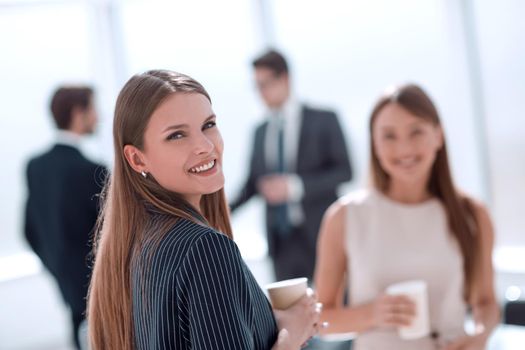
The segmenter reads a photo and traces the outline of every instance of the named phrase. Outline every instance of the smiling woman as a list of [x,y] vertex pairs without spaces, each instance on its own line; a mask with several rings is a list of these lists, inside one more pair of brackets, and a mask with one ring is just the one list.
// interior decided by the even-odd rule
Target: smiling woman
[[124,153],[131,167],[138,173],[150,174],[163,188],[179,194],[196,208],[199,208],[202,194],[214,193],[222,189],[224,185],[224,176],[222,170],[222,161],[223,141],[216,125],[216,117],[213,113],[209,99],[204,95],[195,93],[174,94],[166,98],[153,113],[146,129],[143,150],[129,144],[124,146]]
[[276,349],[297,349],[315,333],[319,313],[313,296],[306,296],[288,310],[274,311],[243,261],[231,233],[229,214],[224,195],[224,176],[222,170],[223,143],[208,94],[198,82],[180,73],[157,70],[134,76],[126,84],[117,99],[113,131],[115,152],[114,171],[105,189],[103,211],[99,220],[96,245],[96,256],[88,301],[89,338],[91,349]]
[[[318,287],[319,299],[325,306],[322,317],[330,321],[331,327],[326,332],[360,332],[352,347],[358,350],[363,349],[421,350],[428,349],[483,349],[499,318],[493,285],[492,253],[494,234],[487,210],[478,202],[455,188],[449,167],[446,143],[437,109],[426,93],[416,85],[408,84],[396,88],[384,94],[374,106],[370,119],[372,188],[345,197],[333,205],[326,213],[320,232],[315,283]],[[428,292],[428,313],[422,302],[410,295],[389,295],[392,285],[417,279]],[[403,331],[412,325],[430,324],[415,339],[405,340]],[[476,334],[465,335],[464,324],[468,308],[472,309],[476,325]],[[341,291],[348,287],[350,306],[341,307]]]

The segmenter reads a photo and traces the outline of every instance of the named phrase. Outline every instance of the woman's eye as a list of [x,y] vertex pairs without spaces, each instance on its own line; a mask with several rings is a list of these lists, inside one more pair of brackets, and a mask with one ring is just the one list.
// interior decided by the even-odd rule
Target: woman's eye
[[423,131],[419,129],[415,129],[417,130],[413,130],[411,133],[412,136],[417,136],[423,134]]
[[383,137],[384,139],[389,140],[393,140],[395,139],[395,135],[393,134],[385,134]]
[[178,131],[173,133],[169,135],[168,134],[167,140],[173,140],[180,139],[185,136],[184,135],[182,132]]
[[214,121],[210,121],[206,123],[205,123],[203,127],[203,129],[208,129],[216,126],[216,122]]

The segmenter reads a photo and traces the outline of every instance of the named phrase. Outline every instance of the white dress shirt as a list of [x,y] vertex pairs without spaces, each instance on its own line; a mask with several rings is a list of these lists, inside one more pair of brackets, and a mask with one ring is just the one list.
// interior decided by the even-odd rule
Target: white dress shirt
[[301,179],[296,173],[297,160],[300,134],[302,120],[301,115],[301,105],[295,98],[290,97],[280,109],[271,109],[267,111],[266,116],[268,120],[268,125],[265,142],[265,159],[268,168],[277,168],[278,139],[278,134],[281,123],[284,123],[284,151],[285,173],[288,179],[289,196],[288,209],[288,213],[290,221],[294,226],[301,224],[304,218],[300,202],[304,194],[304,185]]
[[75,133],[65,130],[57,130],[56,133],[55,140],[57,144],[65,145],[80,149],[82,137],[81,136]]

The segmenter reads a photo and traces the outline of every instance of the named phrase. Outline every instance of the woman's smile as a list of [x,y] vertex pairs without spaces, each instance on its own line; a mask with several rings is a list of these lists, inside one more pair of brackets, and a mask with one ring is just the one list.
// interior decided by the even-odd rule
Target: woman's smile
[[208,160],[208,161],[201,162],[195,166],[194,166],[189,169],[189,173],[193,175],[202,176],[210,176],[217,173],[219,165],[216,159]]

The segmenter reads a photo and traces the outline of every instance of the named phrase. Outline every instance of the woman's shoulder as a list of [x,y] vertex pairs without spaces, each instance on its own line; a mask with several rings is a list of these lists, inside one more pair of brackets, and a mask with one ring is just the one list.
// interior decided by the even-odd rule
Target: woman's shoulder
[[237,249],[234,242],[225,235],[212,228],[184,218],[179,218],[174,221],[168,222],[164,222],[165,225],[154,225],[147,230],[144,235],[152,237],[141,246],[139,260],[147,259],[151,265],[169,265],[177,266],[185,260],[190,255],[195,255],[195,251],[201,251],[215,247],[228,247],[229,249],[220,248],[229,254]]
[[482,212],[487,212],[488,210],[484,202],[479,198],[470,194],[460,191],[459,194],[460,198],[463,202],[464,205],[468,205],[475,211],[479,213]]
[[217,232],[217,231],[210,227],[185,218],[177,218],[175,225],[172,226],[169,232],[171,234],[175,233],[178,234],[186,233],[186,235],[200,237],[205,235],[214,234],[221,234]]
[[353,191],[341,197],[328,208],[325,214],[325,219],[335,222],[339,221],[344,222],[348,214],[353,212],[358,213],[366,210],[373,205],[375,195],[373,190],[366,188]]
[[376,197],[375,190],[368,188],[363,188],[358,190],[353,191],[343,196],[337,200],[334,204],[335,207],[345,211],[347,210],[354,209],[356,210],[366,208],[374,204]]
[[179,240],[190,248],[204,243],[211,243],[229,245],[235,245],[235,243],[228,237],[224,234],[211,227],[203,225],[188,219],[179,218],[176,223],[169,231],[166,236],[166,240]]
[[490,216],[490,212],[485,203],[480,199],[471,195],[460,192],[460,197],[463,205],[468,211],[472,213],[479,226],[484,227],[492,227],[491,219]]
[[[194,282],[200,285],[203,283],[217,286],[230,283],[232,278],[239,282],[244,280],[244,263],[240,252],[235,242],[224,234],[210,227],[202,226],[196,223],[185,220],[174,229],[186,231],[183,233],[187,235],[189,230],[193,231],[188,239],[187,243],[180,247],[181,254],[180,259],[181,281],[184,280],[184,285],[192,285]],[[232,284],[230,287],[235,288]]]
[[365,188],[361,188],[350,192],[340,198],[339,200],[342,204],[347,205],[362,205],[367,203],[371,201],[375,194],[376,190],[366,187]]

